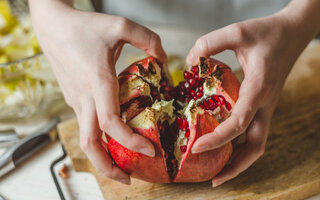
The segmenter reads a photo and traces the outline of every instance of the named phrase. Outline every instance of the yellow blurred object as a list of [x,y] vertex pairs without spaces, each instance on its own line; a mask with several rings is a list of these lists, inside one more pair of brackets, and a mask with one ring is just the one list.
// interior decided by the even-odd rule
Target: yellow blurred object
[[10,7],[8,2],[6,1],[8,0],[0,0],[0,32],[1,34],[5,34],[11,31],[11,30],[18,22],[15,16],[13,15],[12,15]]
[[184,70],[179,69],[177,70],[176,70],[172,72],[171,73],[172,78],[173,82],[173,85],[176,86],[180,83],[178,82],[180,82],[184,80],[183,73]]
[[2,64],[7,63],[9,59],[8,58],[6,55],[0,55],[0,64]]
[[0,64],[3,64],[12,61],[32,56],[41,52],[41,49],[33,30],[32,27],[30,15],[27,15],[23,17],[19,17],[19,19],[11,13],[10,7],[7,0],[0,0]]
[[172,77],[173,85],[174,86],[178,85],[179,83],[180,82],[184,80],[183,74],[185,67],[185,60],[178,56],[173,54],[169,54],[168,57],[168,69],[171,76]]

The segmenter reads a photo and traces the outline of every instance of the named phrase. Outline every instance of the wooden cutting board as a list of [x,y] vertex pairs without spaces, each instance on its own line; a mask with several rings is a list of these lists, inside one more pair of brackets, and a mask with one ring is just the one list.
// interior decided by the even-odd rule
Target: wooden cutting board
[[302,199],[320,193],[320,45],[307,49],[299,59],[296,64],[286,82],[280,101],[273,118],[271,126],[265,154],[247,170],[234,179],[216,188],[211,188],[211,182],[188,184],[152,184],[135,179],[132,180],[132,185],[128,186],[121,184],[109,179],[105,178],[94,169],[83,152],[79,149],[79,131],[77,123],[74,119],[61,123],[58,128],[61,141],[64,145],[76,171],[87,171],[93,173],[97,179],[106,200],[115,199],[181,199],[185,200],[190,199],[217,199],[221,200],[234,199],[244,200],[269,199]]

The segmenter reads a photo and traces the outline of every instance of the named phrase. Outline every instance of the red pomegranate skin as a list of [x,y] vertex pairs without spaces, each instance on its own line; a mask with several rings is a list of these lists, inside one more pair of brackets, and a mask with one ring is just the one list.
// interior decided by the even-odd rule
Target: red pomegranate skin
[[218,174],[228,161],[233,149],[230,142],[217,149],[200,153],[195,154],[191,153],[191,149],[194,142],[201,136],[211,132],[220,124],[210,115],[206,113],[198,116],[195,124],[191,124],[190,131],[191,131],[186,153],[183,155],[181,167],[173,181],[174,182],[199,182],[206,181],[211,179]]
[[156,129],[152,128],[148,129],[143,129],[133,128],[134,131],[144,136],[149,139],[153,143],[155,150],[155,157],[149,157],[137,152],[135,152],[124,147],[112,138],[108,143],[108,147],[110,154],[119,167],[133,177],[153,183],[167,183],[171,182],[170,178],[166,170],[165,160],[164,159],[158,134]]

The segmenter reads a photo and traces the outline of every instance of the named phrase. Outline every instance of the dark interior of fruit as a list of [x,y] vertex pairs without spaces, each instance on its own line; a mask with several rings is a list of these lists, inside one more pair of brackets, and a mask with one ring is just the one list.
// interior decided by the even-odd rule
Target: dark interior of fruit
[[158,124],[158,128],[160,137],[160,141],[163,149],[165,151],[165,155],[167,170],[168,173],[171,178],[175,177],[175,176],[177,172],[177,161],[174,155],[174,146],[176,139],[177,141],[178,134],[178,130],[176,124],[176,122],[170,125],[167,120],[162,123],[159,120]]
[[123,118],[123,114],[126,113],[125,119],[128,121],[133,118],[141,112],[147,107],[150,107],[153,103],[152,98],[151,100],[150,96],[139,96],[139,97],[132,99],[129,101],[121,105],[120,108],[121,115]]

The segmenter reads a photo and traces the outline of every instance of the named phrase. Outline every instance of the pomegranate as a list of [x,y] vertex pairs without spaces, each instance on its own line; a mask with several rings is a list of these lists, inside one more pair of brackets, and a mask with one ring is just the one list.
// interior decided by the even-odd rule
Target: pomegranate
[[134,63],[119,74],[121,117],[133,130],[149,139],[155,146],[155,157],[149,157],[126,148],[113,139],[104,134],[102,144],[119,167],[133,177],[155,183],[184,182],[200,182],[212,179],[226,164],[233,150],[231,142],[217,149],[201,153],[191,154],[191,148],[197,138],[214,130],[219,124],[230,116],[234,105],[237,100],[240,84],[227,65],[212,58],[200,58],[198,65],[192,66],[184,72],[185,80],[175,87],[172,86],[170,77],[167,72],[165,67],[153,57],[149,57]]

